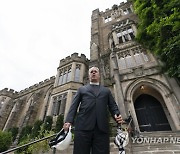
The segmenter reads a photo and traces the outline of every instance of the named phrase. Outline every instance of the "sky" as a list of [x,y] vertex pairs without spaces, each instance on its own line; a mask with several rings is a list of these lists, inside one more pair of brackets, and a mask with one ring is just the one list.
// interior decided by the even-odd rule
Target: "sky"
[[56,75],[60,60],[76,52],[80,54],[85,54],[88,59],[90,58],[90,49],[91,27],[91,19],[92,11],[98,8],[101,11],[105,11],[105,9],[110,8],[115,4],[119,5],[122,2],[127,2],[124,0],[55,0],[1,0],[0,3],[0,90],[7,88],[12,89],[16,91],[20,91],[51,77]]

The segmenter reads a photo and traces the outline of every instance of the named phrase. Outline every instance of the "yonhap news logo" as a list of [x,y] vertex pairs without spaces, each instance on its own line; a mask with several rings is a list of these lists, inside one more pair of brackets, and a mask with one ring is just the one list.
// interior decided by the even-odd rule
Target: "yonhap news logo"
[[167,143],[176,144],[180,144],[180,137],[131,137],[132,141],[132,143],[142,144],[147,143],[160,144]]

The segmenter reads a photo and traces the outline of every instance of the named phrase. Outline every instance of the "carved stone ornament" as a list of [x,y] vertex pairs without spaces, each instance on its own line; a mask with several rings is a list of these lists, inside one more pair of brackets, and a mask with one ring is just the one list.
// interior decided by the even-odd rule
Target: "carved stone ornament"
[[135,75],[138,76],[142,76],[143,74],[143,69],[141,68],[137,68],[133,69]]

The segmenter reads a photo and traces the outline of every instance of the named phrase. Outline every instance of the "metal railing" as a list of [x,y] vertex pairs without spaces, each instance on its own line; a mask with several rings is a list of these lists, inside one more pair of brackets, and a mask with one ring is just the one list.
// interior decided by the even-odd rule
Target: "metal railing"
[[[53,135],[42,138],[28,143],[14,148],[8,150],[0,153],[1,154],[6,154],[17,150],[22,148],[36,143],[41,141],[46,140],[57,135],[58,134],[53,134]],[[53,154],[55,154],[56,149],[53,149]]]

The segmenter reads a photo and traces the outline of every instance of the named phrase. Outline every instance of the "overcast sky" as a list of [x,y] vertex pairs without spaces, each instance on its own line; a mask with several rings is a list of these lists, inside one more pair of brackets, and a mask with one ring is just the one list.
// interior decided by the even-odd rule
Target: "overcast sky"
[[52,0],[0,0],[0,89],[9,88],[19,91],[29,87],[46,79],[56,75],[60,59],[64,58],[75,52],[86,54],[87,58],[90,58],[90,51],[91,17],[92,11],[98,8],[102,11],[105,11],[105,9],[110,8],[115,4],[119,5],[124,0]]

